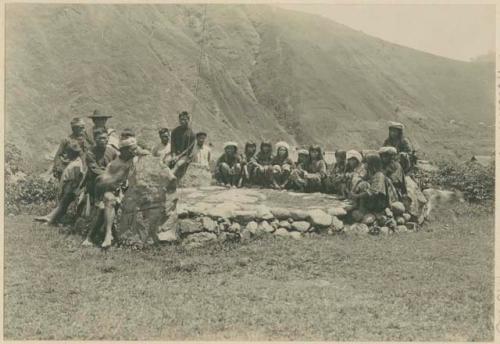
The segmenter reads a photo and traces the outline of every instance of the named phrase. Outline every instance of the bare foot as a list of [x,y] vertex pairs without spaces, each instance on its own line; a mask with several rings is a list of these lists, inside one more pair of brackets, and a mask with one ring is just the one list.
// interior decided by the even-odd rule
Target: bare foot
[[101,246],[103,248],[107,248],[111,246],[112,241],[112,237],[110,236],[111,237],[106,237]]
[[89,239],[85,239],[85,241],[81,243],[81,247],[82,246],[86,247],[93,246],[93,244]]

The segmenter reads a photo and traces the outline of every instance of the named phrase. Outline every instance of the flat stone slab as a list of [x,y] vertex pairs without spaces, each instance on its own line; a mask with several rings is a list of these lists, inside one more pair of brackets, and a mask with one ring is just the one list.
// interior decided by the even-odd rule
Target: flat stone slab
[[180,206],[187,209],[196,209],[197,213],[216,216],[227,214],[237,211],[253,211],[257,212],[264,206],[271,210],[274,208],[282,208],[292,210],[303,210],[320,209],[327,213],[329,209],[334,208],[346,209],[348,211],[352,205],[349,201],[343,200],[339,200],[336,196],[319,193],[303,193],[284,191],[269,189],[227,188],[215,186],[214,187],[180,188],[177,191]]

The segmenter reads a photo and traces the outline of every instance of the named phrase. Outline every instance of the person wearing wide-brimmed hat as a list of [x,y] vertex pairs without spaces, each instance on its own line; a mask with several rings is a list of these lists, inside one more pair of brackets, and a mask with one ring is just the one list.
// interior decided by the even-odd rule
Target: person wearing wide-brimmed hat
[[273,156],[272,145],[270,141],[263,141],[261,143],[259,152],[256,154],[255,163],[255,180],[258,185],[265,187],[270,186],[272,178],[273,169],[272,164]]
[[228,186],[235,187],[240,185],[241,173],[241,158],[238,153],[238,146],[236,142],[226,142],[224,145],[224,152],[217,161],[216,166],[215,177],[218,183]]
[[107,127],[107,121],[113,116],[105,114],[97,109],[93,111],[92,115],[88,116],[93,122],[93,126],[90,131],[85,135],[92,141],[93,145],[95,142],[93,134],[94,130],[100,128],[106,131],[108,135],[108,145],[115,149],[117,152],[119,149],[119,142],[120,140],[117,133],[115,129]]
[[273,158],[271,163],[273,168],[272,175],[272,187],[276,189],[285,189],[288,185],[291,172],[293,168],[294,163],[289,156],[289,150],[290,148],[287,142],[281,141],[275,144],[276,150],[276,154]]
[[404,124],[390,121],[389,124],[389,131],[388,138],[384,141],[383,146],[386,147],[390,146],[396,148],[402,166],[405,173],[409,173],[412,172],[417,160],[415,152],[409,140],[405,137],[404,132]]
[[91,144],[86,138],[85,133],[85,123],[82,119],[77,117],[72,119],[70,123],[72,132],[70,135],[62,140],[61,141],[57,150],[54,157],[52,172],[54,177],[59,180],[65,168],[69,162],[66,156],[68,148],[71,143],[76,142],[80,146],[81,150],[81,155],[83,156]]
[[115,217],[116,211],[119,207],[125,191],[128,186],[128,180],[135,166],[134,158],[140,154],[140,150],[135,137],[131,137],[120,141],[119,147],[120,151],[119,157],[110,162],[106,167],[105,171],[96,178],[95,189],[96,206],[103,212],[103,221],[99,221],[92,226],[83,245],[92,245],[91,241],[96,231],[104,227],[105,238],[101,245],[104,248],[109,247],[113,241],[112,227]]
[[211,155],[211,149],[206,142],[207,136],[207,132],[201,131],[196,133],[196,143],[194,146],[192,153],[192,163],[196,165],[201,168],[209,170],[210,169]]
[[58,203],[56,208],[52,212],[45,216],[35,218],[35,220],[52,224],[57,224],[67,212],[68,208],[81,192],[82,191],[80,187],[85,172],[83,163],[81,157],[82,150],[78,142],[74,141],[69,143],[66,149],[66,158],[68,162],[61,175],[59,183],[58,194]]

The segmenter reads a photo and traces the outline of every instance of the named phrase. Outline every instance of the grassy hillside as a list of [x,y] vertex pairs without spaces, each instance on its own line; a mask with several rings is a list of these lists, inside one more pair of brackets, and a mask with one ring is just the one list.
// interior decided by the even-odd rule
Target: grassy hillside
[[[8,4],[7,9],[6,38],[6,110],[7,137],[37,164],[69,130],[68,121],[75,116],[87,116],[96,108],[114,116],[110,124],[113,128],[135,127],[145,141],[155,142],[157,128],[164,125],[175,126],[178,111],[195,108],[195,129],[206,128],[217,150],[225,140],[234,139],[242,143],[247,139],[285,139],[295,143],[325,142],[327,148],[378,147],[385,137],[387,120],[400,120],[408,126],[411,138],[420,149],[432,153],[449,155],[468,154],[473,151],[483,154],[493,150],[494,92],[494,66],[490,63],[470,63],[454,61],[384,42],[323,18],[265,6],[207,6],[206,32],[202,34],[204,6],[194,5],[61,5]],[[194,95],[200,47],[204,37],[207,54],[202,60],[198,95]]]

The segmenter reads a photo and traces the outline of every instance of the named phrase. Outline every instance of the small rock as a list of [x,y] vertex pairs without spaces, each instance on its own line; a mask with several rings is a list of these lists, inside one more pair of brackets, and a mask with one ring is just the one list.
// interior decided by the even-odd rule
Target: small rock
[[386,215],[382,214],[377,214],[376,218],[377,220],[377,224],[380,226],[385,226],[388,219],[388,217]]
[[290,218],[294,220],[295,221],[300,221],[307,220],[309,216],[308,212],[301,210],[295,209],[290,211]]
[[256,211],[248,210],[237,210],[233,212],[233,218],[239,223],[247,223],[251,221],[253,221],[257,218],[257,214]]
[[301,232],[306,232],[310,227],[311,226],[309,222],[305,221],[296,221],[291,224],[291,228],[296,231]]
[[405,208],[402,202],[393,202],[391,205],[391,209],[394,215],[398,216],[403,214],[405,212]]
[[296,240],[300,240],[302,237],[302,233],[298,232],[289,232],[288,235],[292,238]]
[[395,218],[397,225],[404,225],[406,221],[405,220],[402,216],[399,216]]
[[176,242],[178,239],[176,232],[174,229],[172,229],[167,231],[158,233],[158,239],[163,242]]
[[267,206],[263,205],[259,205],[256,209],[256,218],[262,220],[270,220],[274,218],[274,216],[271,212],[271,211]]
[[319,209],[316,209],[309,211],[309,216],[313,225],[319,227],[327,227],[331,225],[332,223],[332,216]]
[[270,224],[275,230],[279,228],[280,226],[280,222],[277,220],[273,220]]
[[333,231],[338,232],[342,231],[344,228],[344,223],[336,217],[334,216],[332,216],[332,222],[331,229],[332,227]]
[[217,223],[209,217],[206,217],[206,216],[202,218],[202,225],[205,230],[211,232],[215,232],[217,229]]
[[401,233],[409,231],[408,230],[408,228],[404,225],[399,225],[397,226],[396,227],[396,232],[401,232]]
[[329,208],[327,212],[328,212],[329,215],[334,216],[344,216],[348,213],[347,212],[344,208],[339,207],[335,207],[333,208]]
[[363,212],[359,211],[361,210],[355,209],[357,210],[352,211],[351,216],[354,222],[361,222],[364,216]]
[[186,235],[194,233],[202,232],[203,228],[200,222],[189,219],[180,219],[178,222],[179,233],[182,235]]
[[235,222],[233,222],[227,229],[228,232],[235,233],[240,233],[241,227],[241,225],[239,223]]
[[385,226],[384,226],[380,228],[380,233],[386,235],[387,235],[391,232],[390,231],[389,227]]
[[260,224],[258,226],[258,230],[265,232],[270,233],[274,232],[275,230],[268,222],[264,220],[265,221],[260,222]]
[[370,225],[374,223],[376,219],[375,215],[369,213],[365,215],[364,216],[361,222],[369,226]]
[[291,229],[291,225],[290,222],[283,220],[285,221],[280,221],[279,224],[278,228],[281,227],[286,229],[289,230]]
[[410,221],[412,216],[408,213],[403,213],[403,215],[402,215],[404,219],[406,222]]
[[188,235],[183,241],[182,244],[186,249],[190,249],[198,247],[201,247],[210,242],[218,240],[216,234],[207,232],[199,232],[201,233],[196,233]]
[[258,223],[254,221],[250,221],[246,226],[245,229],[253,235],[257,234],[258,228]]
[[360,223],[356,223],[351,226],[350,230],[355,233],[360,234],[368,234],[369,232],[369,228],[366,224]]
[[276,219],[280,220],[284,220],[290,218],[291,214],[289,210],[285,208],[273,208],[272,207],[271,212]]
[[392,217],[394,216],[392,211],[388,208],[387,207],[384,211],[386,216],[388,217]]
[[281,237],[285,237],[289,235],[288,231],[284,228],[278,228],[274,233],[274,235],[281,236]]

